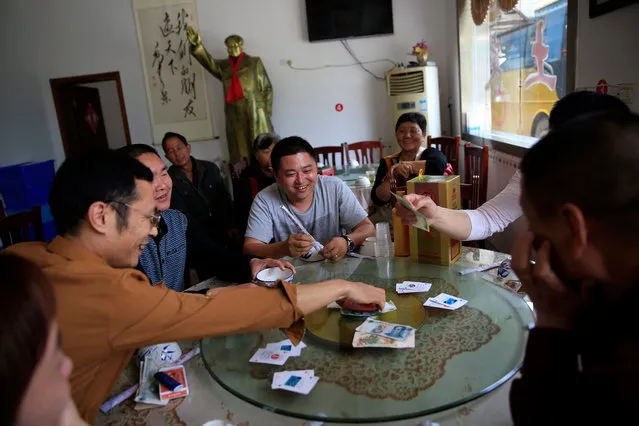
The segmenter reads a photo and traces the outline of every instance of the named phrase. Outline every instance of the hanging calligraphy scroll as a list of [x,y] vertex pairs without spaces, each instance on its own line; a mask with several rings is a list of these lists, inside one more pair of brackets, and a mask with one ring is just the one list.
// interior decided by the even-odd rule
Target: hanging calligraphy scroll
[[197,26],[197,21],[195,0],[133,0],[133,5],[152,125],[154,144],[160,144],[164,132],[171,131],[181,133],[190,141],[212,139],[214,135],[206,89],[204,69],[190,56],[186,30],[186,25]]

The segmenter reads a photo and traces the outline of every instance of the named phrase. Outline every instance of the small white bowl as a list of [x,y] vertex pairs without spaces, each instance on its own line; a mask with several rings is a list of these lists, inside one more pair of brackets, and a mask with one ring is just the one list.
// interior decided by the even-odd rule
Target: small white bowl
[[357,185],[367,187],[371,186],[370,180],[366,177],[364,176],[358,177],[356,181]]
[[294,275],[293,271],[287,267],[283,271],[278,267],[272,267],[263,270],[258,273],[256,277],[257,281],[267,286],[274,286],[279,279],[289,282],[292,282]]

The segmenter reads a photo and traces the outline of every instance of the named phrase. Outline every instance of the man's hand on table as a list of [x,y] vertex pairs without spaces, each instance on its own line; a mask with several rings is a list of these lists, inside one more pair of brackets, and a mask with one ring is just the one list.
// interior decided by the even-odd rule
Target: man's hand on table
[[345,238],[339,237],[335,237],[328,242],[324,247],[321,253],[326,259],[334,260],[334,261],[342,259],[346,255],[348,248],[348,243]]
[[359,282],[354,282],[342,280],[333,280],[336,281],[340,281],[346,286],[346,295],[337,301],[341,304],[347,301],[365,305],[368,304],[375,304],[381,310],[383,309],[386,302],[386,294],[385,289],[372,286],[371,285]]

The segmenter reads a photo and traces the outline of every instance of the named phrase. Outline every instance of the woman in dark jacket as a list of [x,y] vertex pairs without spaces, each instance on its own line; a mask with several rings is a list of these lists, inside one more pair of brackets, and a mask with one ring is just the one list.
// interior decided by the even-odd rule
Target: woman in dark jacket
[[388,204],[391,199],[391,180],[395,180],[397,188],[405,186],[407,181],[417,176],[421,169],[425,175],[443,175],[447,167],[447,160],[442,152],[434,148],[422,148],[426,134],[426,119],[421,113],[404,113],[398,119],[396,125],[396,137],[401,151],[381,159],[372,190],[371,197],[376,206],[382,206]]

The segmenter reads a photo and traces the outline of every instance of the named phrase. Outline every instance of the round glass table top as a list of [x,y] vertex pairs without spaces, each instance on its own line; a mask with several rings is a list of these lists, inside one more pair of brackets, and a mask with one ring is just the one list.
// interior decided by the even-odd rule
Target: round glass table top
[[[464,248],[463,258],[449,268],[414,262],[407,258],[358,259],[349,257],[337,262],[325,261],[298,265],[294,283],[303,284],[337,278],[364,282],[387,289],[387,299],[397,304],[397,311],[381,315],[377,319],[416,327],[415,347],[400,349],[374,348],[352,348],[353,330],[364,320],[344,317],[336,310],[322,309],[306,317],[305,347],[299,357],[289,357],[283,366],[249,363],[249,358],[260,348],[286,338],[282,331],[275,330],[205,339],[201,342],[202,355],[207,368],[216,381],[229,391],[246,401],[267,410],[302,419],[340,423],[381,422],[420,417],[464,404],[493,390],[510,379],[520,367],[523,359],[528,327],[534,320],[532,311],[517,293],[483,279],[481,271],[462,276],[457,271],[467,268],[486,265],[503,260],[507,256],[492,251]],[[307,396],[270,388],[274,372],[313,369],[320,381]],[[469,303],[455,311],[427,308],[422,305],[425,300],[442,292],[465,298]],[[397,295],[394,284],[405,280],[431,282],[433,287],[426,293]]]

